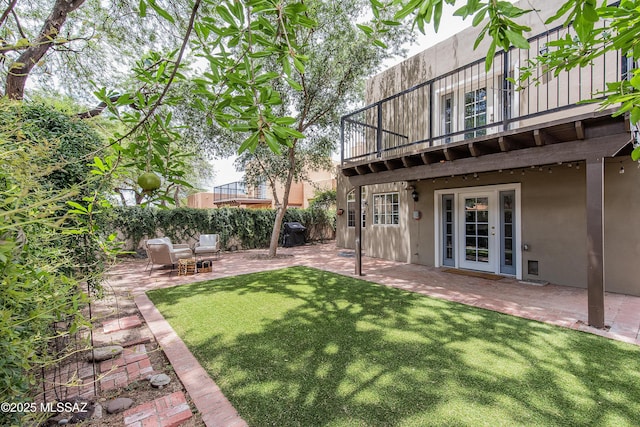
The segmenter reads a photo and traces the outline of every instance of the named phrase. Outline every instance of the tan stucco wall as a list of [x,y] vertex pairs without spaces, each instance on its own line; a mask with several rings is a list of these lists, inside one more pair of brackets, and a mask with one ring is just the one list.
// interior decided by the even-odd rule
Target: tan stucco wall
[[[314,197],[316,191],[322,191],[336,188],[337,164],[329,170],[314,170],[307,173],[307,180],[303,182],[294,182],[291,187],[288,202],[289,207],[295,207],[308,208],[310,200]],[[284,186],[279,183],[276,186],[277,193],[281,198],[284,193]],[[273,200],[273,193],[270,186],[267,186],[267,197]]]
[[[367,103],[375,102],[414,86],[423,82],[445,74],[465,65],[485,57],[490,43],[490,37],[486,36],[476,50],[472,49],[480,30],[484,25],[484,23],[476,27],[470,27],[430,48],[411,57],[397,65],[375,76],[368,81],[366,87]],[[527,9],[535,8],[537,12],[527,14],[517,19],[517,22],[530,27],[531,31],[525,34],[527,38],[546,31],[550,28],[543,23],[556,11],[557,7],[550,7],[549,0],[525,0],[517,3],[520,8]]]
[[[450,188],[475,187],[486,185],[521,183],[521,200],[522,244],[527,244],[530,250],[522,252],[520,261],[524,280],[530,279],[548,281],[555,284],[586,288],[587,284],[586,221],[586,189],[585,166],[583,161],[579,168],[565,164],[552,166],[552,174],[545,166],[541,172],[537,169],[516,170],[513,175],[506,171],[481,174],[479,181],[472,178],[465,180],[461,177],[422,181],[414,183],[421,198],[415,205],[403,183],[367,186],[368,199],[372,194],[398,188],[401,196],[401,226],[394,229],[381,229],[370,224],[370,214],[363,235],[363,249],[366,255],[431,266],[435,266],[434,229],[434,191]],[[605,176],[605,291],[640,295],[640,276],[634,267],[640,258],[640,229],[637,218],[640,211],[640,169],[628,158],[608,159]],[[337,243],[339,247],[353,248],[353,230],[346,227],[346,214],[338,218]],[[338,187],[338,205],[346,208],[346,193],[352,189],[345,178],[346,184]],[[529,275],[527,269],[529,260],[538,261],[539,275]],[[421,211],[421,219],[415,220],[411,216],[414,209]],[[618,173],[622,164],[625,169],[625,174]]]
[[[605,274],[608,279],[604,290],[629,294],[640,295],[640,270],[638,266],[640,259],[640,173],[639,164],[627,158],[619,159],[610,159],[606,169],[605,180],[605,204],[606,208],[605,217]],[[621,165],[625,169],[624,175],[619,173]]]
[[188,207],[193,208],[197,208],[206,209],[215,207],[213,203],[213,193],[201,192],[200,193],[196,193],[188,196],[187,203]]
[[[366,224],[362,231],[362,250],[368,256],[404,262],[410,262],[410,241],[409,237],[411,223],[409,219],[410,215],[409,206],[410,197],[402,182],[367,187],[366,204],[365,208],[366,216]],[[399,192],[400,218],[398,225],[373,225],[373,195],[377,193]],[[338,200],[337,207],[345,210],[344,214],[337,217],[337,227],[336,242],[338,247],[355,249],[355,227],[347,227],[348,220],[346,199],[347,193],[353,189],[343,177],[339,181],[345,180],[344,185],[338,185]]]

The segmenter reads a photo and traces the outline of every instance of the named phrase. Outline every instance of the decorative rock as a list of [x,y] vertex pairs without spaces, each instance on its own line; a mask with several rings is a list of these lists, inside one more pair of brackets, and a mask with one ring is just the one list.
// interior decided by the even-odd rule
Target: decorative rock
[[58,425],[67,425],[69,422],[69,420],[65,418],[58,420]]
[[157,375],[152,375],[149,379],[150,382],[152,386],[160,388],[161,387],[166,385],[170,383],[171,380],[170,377],[165,374],[155,374]]
[[89,352],[87,357],[89,361],[101,362],[112,358],[118,355],[123,352],[123,347],[116,345],[112,345],[108,346],[96,348]]
[[102,419],[103,415],[103,408],[101,404],[99,403],[95,403],[93,417],[92,415],[92,419]]
[[117,398],[106,403],[105,407],[106,413],[113,414],[125,411],[125,410],[130,408],[133,404],[133,400],[128,398]]

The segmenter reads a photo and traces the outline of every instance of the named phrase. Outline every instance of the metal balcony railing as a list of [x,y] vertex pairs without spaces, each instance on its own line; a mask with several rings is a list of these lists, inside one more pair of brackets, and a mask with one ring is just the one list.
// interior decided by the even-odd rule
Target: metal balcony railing
[[522,67],[547,49],[553,49],[547,43],[568,36],[574,36],[572,28],[559,27],[529,39],[530,49],[513,49],[495,54],[490,70],[485,71],[485,59],[481,59],[346,115],[341,118],[341,155],[342,165],[349,161],[363,161],[396,156],[402,153],[502,132],[554,119],[561,111],[576,108],[594,110],[594,106],[584,105],[579,102],[597,98],[606,88],[606,82],[619,81],[628,69],[626,58],[613,50],[595,60],[588,66],[561,73],[557,77],[540,67],[517,90],[508,78],[518,80]]
[[267,195],[267,189],[266,184],[262,184],[256,187],[247,187],[245,183],[240,181],[230,183],[214,187],[213,190],[213,201],[215,202],[236,199],[251,199],[268,200]]

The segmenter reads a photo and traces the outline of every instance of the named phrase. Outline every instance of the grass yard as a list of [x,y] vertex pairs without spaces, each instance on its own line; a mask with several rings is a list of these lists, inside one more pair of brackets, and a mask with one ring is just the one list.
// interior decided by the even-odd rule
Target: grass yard
[[640,426],[640,352],[637,347],[587,334],[415,294],[310,268],[294,267],[151,291],[148,295],[250,426],[517,426]]

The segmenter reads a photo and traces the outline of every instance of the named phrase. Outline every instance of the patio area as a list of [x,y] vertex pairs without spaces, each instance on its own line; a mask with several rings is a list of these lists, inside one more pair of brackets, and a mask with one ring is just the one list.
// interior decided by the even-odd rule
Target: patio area
[[[363,264],[364,279],[370,281],[456,302],[591,333],[640,346],[640,297],[607,293],[605,297],[605,312],[606,330],[600,330],[587,326],[587,290],[555,285],[538,286],[522,283],[509,277],[495,280],[450,273],[440,269],[364,257]],[[145,269],[146,259],[125,259],[112,269],[108,277],[108,284],[115,295],[131,295],[145,320],[201,414],[206,425],[245,425],[243,421],[149,300],[144,293],[148,290],[235,275],[299,265],[322,269],[349,276],[354,276],[354,263],[353,252],[336,247],[334,242],[291,248],[279,248],[277,259],[264,259],[265,250],[245,251],[224,254],[214,262],[212,272],[183,276],[179,276],[176,270],[158,269],[149,274]]]

